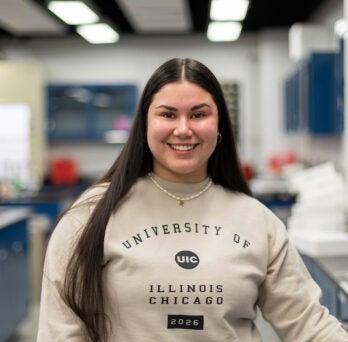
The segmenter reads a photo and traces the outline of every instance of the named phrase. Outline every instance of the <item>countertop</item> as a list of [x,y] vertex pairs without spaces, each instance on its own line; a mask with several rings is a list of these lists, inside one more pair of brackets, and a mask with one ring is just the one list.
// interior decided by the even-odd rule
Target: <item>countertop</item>
[[41,189],[38,193],[21,196],[10,198],[0,198],[0,204],[12,204],[14,203],[19,204],[23,203],[24,204],[30,203],[54,202],[69,199],[77,198],[88,186],[86,183],[86,185],[66,186],[47,186]]
[[0,208],[0,229],[6,228],[8,226],[31,216],[31,211],[29,208],[25,207],[19,207],[17,208]]

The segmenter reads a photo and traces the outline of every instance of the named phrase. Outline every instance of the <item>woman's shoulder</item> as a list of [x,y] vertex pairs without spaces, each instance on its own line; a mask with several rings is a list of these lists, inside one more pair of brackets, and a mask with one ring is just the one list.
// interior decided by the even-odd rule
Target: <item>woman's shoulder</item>
[[97,202],[102,196],[106,191],[108,189],[109,183],[99,183],[93,185],[88,188],[83,192],[81,194],[76,200],[72,206],[76,206],[80,204]]
[[105,192],[108,187],[108,183],[103,183],[101,184],[94,185],[87,189],[72,203],[70,207],[65,210],[62,214],[56,226],[52,235],[56,238],[60,239],[59,237],[64,239],[68,236],[73,236],[79,232],[85,225],[89,218],[91,213],[99,200]]

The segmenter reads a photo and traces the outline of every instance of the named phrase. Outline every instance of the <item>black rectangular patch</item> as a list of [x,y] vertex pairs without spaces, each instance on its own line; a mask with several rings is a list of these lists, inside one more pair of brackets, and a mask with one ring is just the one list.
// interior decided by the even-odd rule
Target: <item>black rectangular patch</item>
[[168,319],[167,326],[168,329],[184,329],[199,330],[203,330],[204,326],[204,316],[200,315],[201,316],[191,315],[168,315]]

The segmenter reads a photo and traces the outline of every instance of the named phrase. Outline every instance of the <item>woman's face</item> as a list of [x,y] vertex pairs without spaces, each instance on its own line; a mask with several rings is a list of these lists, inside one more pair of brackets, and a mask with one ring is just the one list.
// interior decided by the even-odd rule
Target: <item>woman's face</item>
[[185,81],[180,81],[165,85],[155,94],[148,111],[147,134],[147,140],[154,159],[154,172],[159,176],[167,180],[177,182],[197,182],[201,181],[207,177],[207,172],[208,160],[216,147],[218,130],[218,109],[211,95],[205,90],[196,84]]

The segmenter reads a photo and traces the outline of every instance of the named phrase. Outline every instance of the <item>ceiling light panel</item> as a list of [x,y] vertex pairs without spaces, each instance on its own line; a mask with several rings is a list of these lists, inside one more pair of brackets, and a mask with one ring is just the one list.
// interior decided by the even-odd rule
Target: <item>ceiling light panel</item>
[[210,41],[217,42],[221,42],[234,41],[238,39],[240,35],[242,27],[241,23],[235,22],[211,22],[208,27],[207,33],[207,37]]
[[6,30],[14,35],[41,34],[46,34],[48,35],[65,33],[66,27],[62,24],[52,16],[48,14],[45,10],[36,3],[32,1],[24,0],[0,0],[0,25]]
[[241,21],[245,18],[249,4],[249,0],[212,0],[211,5],[210,12],[210,16],[211,20],[218,21]]
[[191,28],[191,19],[189,13],[188,3],[184,0],[118,0],[117,2],[120,6],[136,31],[140,33],[182,33],[189,32]]
[[51,11],[67,24],[72,25],[91,24],[97,22],[99,18],[86,4],[80,1],[51,1],[48,5],[49,10]]
[[108,25],[104,23],[98,23],[96,24],[82,25],[77,27],[77,32],[84,38],[89,42],[93,44],[105,44],[114,43],[119,40],[119,36],[117,32],[113,28]]

